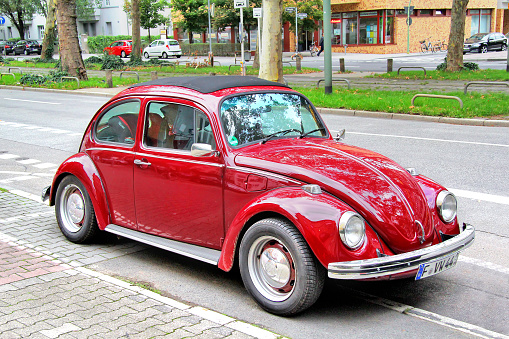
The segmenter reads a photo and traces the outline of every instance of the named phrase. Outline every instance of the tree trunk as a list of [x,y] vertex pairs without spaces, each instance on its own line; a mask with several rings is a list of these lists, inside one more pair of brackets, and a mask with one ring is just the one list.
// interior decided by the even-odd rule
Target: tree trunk
[[259,74],[259,78],[282,83],[284,82],[283,78],[282,61],[282,50],[281,29],[282,25],[281,21],[282,9],[282,0],[263,0],[263,16],[264,20],[262,36],[262,40],[264,44],[262,51]]
[[23,16],[18,12],[22,10],[18,9],[18,11],[13,13],[7,13],[7,15],[18,31],[21,40],[24,40],[24,27]]
[[131,55],[131,60],[141,60],[141,47],[140,24],[140,11],[139,0],[132,0],[131,4],[132,28],[132,37],[133,45]]
[[48,0],[48,5],[44,38],[42,48],[41,56],[43,60],[51,60],[53,56],[54,50],[54,44],[56,37],[56,4],[57,0]]
[[451,26],[449,38],[447,57],[447,66],[446,71],[453,72],[461,71],[463,67],[463,51],[465,24],[466,10],[469,0],[453,0],[451,16]]
[[76,0],[59,0],[57,3],[57,16],[59,40],[60,52],[60,62],[62,71],[66,72],[72,76],[76,76],[81,80],[88,80],[86,69],[83,62],[77,29]]

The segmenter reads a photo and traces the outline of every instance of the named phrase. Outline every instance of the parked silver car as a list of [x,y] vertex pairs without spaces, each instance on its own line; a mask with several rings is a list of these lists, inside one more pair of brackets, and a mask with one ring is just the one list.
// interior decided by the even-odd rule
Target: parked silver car
[[155,57],[164,58],[173,57],[180,58],[182,55],[182,51],[180,46],[177,40],[171,39],[163,39],[159,40],[155,40],[148,46],[143,50],[143,55],[147,60],[151,57]]

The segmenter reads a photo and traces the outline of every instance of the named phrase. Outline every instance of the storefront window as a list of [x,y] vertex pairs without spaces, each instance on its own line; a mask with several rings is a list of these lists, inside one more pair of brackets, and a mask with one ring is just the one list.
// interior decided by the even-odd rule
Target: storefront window
[[358,24],[357,11],[352,13],[344,13],[343,15],[342,28],[343,44],[357,44],[357,28]]
[[341,13],[335,13],[331,15],[332,36],[331,40],[332,45],[349,44],[347,45],[366,44],[386,44],[394,42],[393,34],[394,30],[394,18],[396,14],[396,10],[382,10],[378,11],[353,12]]
[[[362,15],[360,19],[359,30],[359,44],[376,44],[378,40],[378,17],[362,17]],[[376,12],[375,13],[376,16]]]
[[342,19],[341,18],[341,14],[333,14],[331,19],[332,31],[331,41],[332,45],[337,45],[341,44],[341,23]]
[[471,35],[479,33],[489,33],[491,30],[491,10],[470,10],[471,20]]

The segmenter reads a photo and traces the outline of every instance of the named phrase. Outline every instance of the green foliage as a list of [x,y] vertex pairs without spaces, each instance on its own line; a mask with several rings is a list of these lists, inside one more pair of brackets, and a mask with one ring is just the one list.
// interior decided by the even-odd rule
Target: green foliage
[[92,56],[83,61],[86,67],[87,66],[94,64],[101,64],[103,63],[103,59],[100,57],[96,56]]
[[37,58],[33,58],[30,60],[34,63],[51,63],[51,64],[55,63],[55,64],[59,62],[59,61],[60,60],[51,58],[49,59],[43,59],[39,57],[35,57]]
[[0,55],[0,62],[4,62],[4,60],[3,56]]
[[[473,62],[464,62],[462,71],[463,70],[470,71],[479,71],[480,69],[478,64]],[[438,65],[436,68],[437,71],[445,71],[447,67],[447,58],[448,57],[444,58],[444,62]]]
[[57,71],[51,71],[48,75],[28,74],[23,74],[20,79],[20,83],[26,85],[41,85],[45,84],[49,82],[59,82],[61,81],[63,76],[67,76],[69,75],[65,72]]
[[[212,51],[215,56],[233,56],[236,51],[240,51],[241,48],[240,43],[235,44],[227,43],[212,43]],[[191,55],[208,56],[209,48],[209,43],[194,43],[192,44],[181,44],[182,53],[185,55]]]
[[[300,32],[308,30],[312,31],[317,29],[318,27],[315,21],[322,20],[323,16],[323,0],[312,0],[302,1],[292,0],[288,0],[284,2],[283,7],[297,7],[299,13],[306,13],[308,14],[307,18],[297,20],[298,27]],[[283,22],[288,21],[290,24],[290,30],[295,31],[295,12],[289,12],[283,11]]]
[[115,70],[119,70],[124,68],[125,64],[123,60],[118,56],[105,54],[103,58],[102,67],[101,65],[101,70],[108,70],[106,69]]
[[188,32],[203,32],[206,30],[206,26],[208,22],[207,0],[172,0],[173,9],[176,16],[179,11],[182,17],[178,22],[174,20],[174,24],[178,27]]

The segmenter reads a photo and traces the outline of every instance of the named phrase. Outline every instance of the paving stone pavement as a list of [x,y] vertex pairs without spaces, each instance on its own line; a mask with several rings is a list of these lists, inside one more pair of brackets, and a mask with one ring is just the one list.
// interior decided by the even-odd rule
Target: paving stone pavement
[[86,265],[140,251],[147,247],[128,240],[86,246],[73,244],[65,239],[58,229],[54,214],[54,209],[41,203],[6,192],[0,192],[0,339],[21,338],[223,338],[279,338],[277,334],[198,306],[191,306],[129,283],[88,269]]

